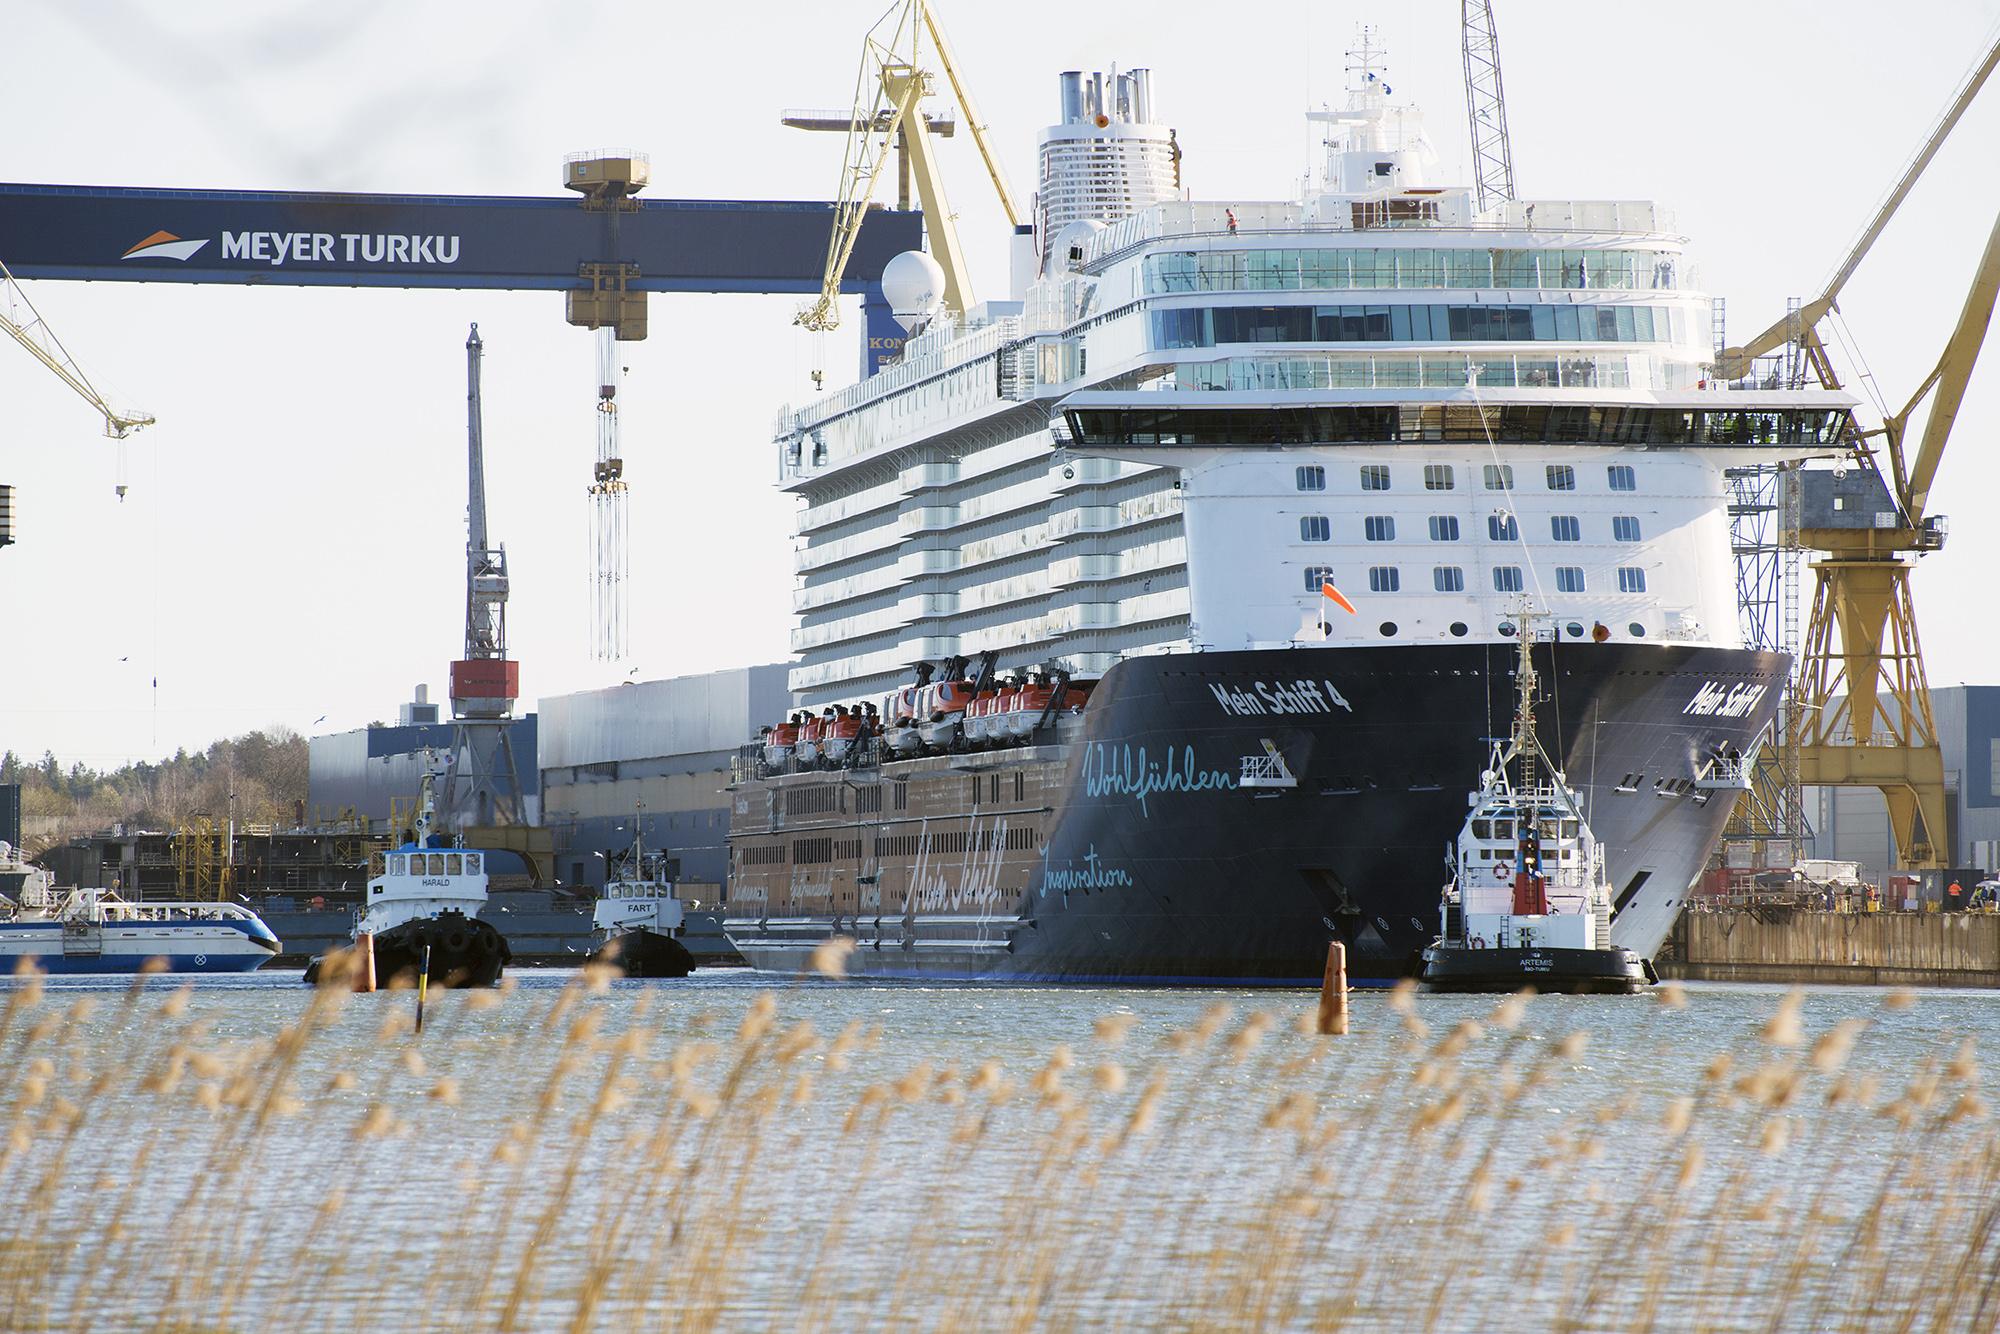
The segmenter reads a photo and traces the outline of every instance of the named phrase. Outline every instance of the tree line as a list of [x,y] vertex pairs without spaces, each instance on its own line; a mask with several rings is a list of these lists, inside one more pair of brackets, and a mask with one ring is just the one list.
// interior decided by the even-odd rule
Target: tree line
[[78,761],[65,766],[51,750],[38,761],[27,761],[10,750],[0,756],[0,784],[22,785],[23,845],[31,855],[47,847],[115,825],[170,830],[202,812],[223,820],[232,812],[240,822],[291,823],[307,797],[309,763],[307,740],[290,728],[278,725],[216,742],[192,755],[184,748],[157,763],[142,762],[100,772]]

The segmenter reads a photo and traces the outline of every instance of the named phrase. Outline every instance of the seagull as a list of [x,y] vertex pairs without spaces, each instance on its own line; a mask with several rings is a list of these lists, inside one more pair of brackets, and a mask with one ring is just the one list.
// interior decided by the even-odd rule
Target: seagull
[[635,667],[629,670],[627,674],[629,676],[633,676],[637,674],[639,668],[635,666]]
[[119,660],[121,662],[125,662],[129,660],[129,656],[122,656]]
[[322,715],[315,719],[313,725],[316,725],[325,721],[328,715]]

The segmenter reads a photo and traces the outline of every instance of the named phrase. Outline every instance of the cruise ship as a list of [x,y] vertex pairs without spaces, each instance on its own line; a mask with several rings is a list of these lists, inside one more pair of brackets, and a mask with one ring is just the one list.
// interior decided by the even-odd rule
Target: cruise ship
[[[900,359],[848,388],[785,410],[775,427],[782,487],[798,498],[792,715],[747,748],[734,776],[727,933],[753,965],[791,970],[834,934],[856,940],[848,972],[889,977],[1168,984],[1313,984],[1335,939],[1361,982],[1409,975],[1434,933],[1436,893],[1489,739],[1507,732],[1523,618],[1551,627],[1532,649],[1548,694],[1538,722],[1605,850],[1616,944],[1653,956],[1712,851],[1777,711],[1788,659],[1744,646],[1734,592],[1727,471],[1836,453],[1854,399],[1768,380],[1716,381],[1714,305],[1669,214],[1647,201],[1494,200],[1439,179],[1418,108],[1393,103],[1376,51],[1366,49],[1343,109],[1314,112],[1325,160],[1299,199],[1195,201],[1146,69],[1059,75],[1060,121],[1041,133],[1034,221],[1015,232],[1011,296],[955,313],[918,298]],[[982,713],[1026,698],[1041,683],[1031,727],[979,740]],[[838,761],[812,739],[841,736]]]

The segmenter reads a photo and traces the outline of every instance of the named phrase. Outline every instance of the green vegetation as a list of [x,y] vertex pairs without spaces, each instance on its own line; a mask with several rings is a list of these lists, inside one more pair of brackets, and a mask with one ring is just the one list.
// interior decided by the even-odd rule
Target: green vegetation
[[191,756],[185,749],[158,763],[138,763],[99,773],[78,761],[65,767],[51,751],[36,763],[26,762],[10,750],[0,757],[0,783],[22,784],[23,842],[31,856],[69,838],[118,824],[170,830],[198,811],[222,818],[230,811],[233,792],[235,817],[244,821],[290,822],[307,795],[308,745],[304,738],[287,727],[276,726],[218,742]]

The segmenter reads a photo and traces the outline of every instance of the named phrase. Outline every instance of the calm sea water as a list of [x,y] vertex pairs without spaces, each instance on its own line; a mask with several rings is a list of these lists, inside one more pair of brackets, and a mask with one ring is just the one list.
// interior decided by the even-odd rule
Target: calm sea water
[[[193,1310],[214,1328],[302,1327],[332,1317],[353,1327],[492,1328],[517,1287],[519,1327],[569,1327],[580,1288],[606,1283],[615,1300],[585,1322],[614,1329],[643,1306],[652,1321],[732,1327],[942,1321],[975,1290],[995,1294],[958,1312],[958,1323],[1031,1325],[1538,1328],[1580,1310],[1579,1327],[1620,1328],[1675,1312],[1721,1328],[1819,1328],[1853,1319],[1846,1287],[1895,1237],[1857,1249],[1856,1229],[1915,1161],[1935,1178],[1990,1160],[1991,1131],[1970,1121],[1925,1137],[1837,1096],[1829,1073],[1773,1108],[1754,1090],[1710,1096],[1757,1067],[1804,1060],[1807,1044],[1852,1019],[1863,1026],[1841,1070],[1878,1108],[1924,1069],[1945,1069],[1968,1036],[1981,1053],[2000,1049],[2000,994],[1930,991],[1895,1009],[1875,989],[1816,988],[1798,1008],[1805,1043],[1774,1047],[1762,1037],[1785,988],[1690,985],[1685,1009],[1637,998],[1536,997],[1515,1030],[1493,1029],[1440,1059],[1439,1039],[1496,1008],[1492,997],[1415,997],[1421,1039],[1383,993],[1357,993],[1350,1037],[1316,1040],[1293,1027],[1314,996],[1263,992],[947,987],[787,981],[732,969],[572,998],[550,1019],[574,972],[519,970],[517,990],[489,1008],[434,992],[424,1035],[399,1031],[416,1002],[409,992],[351,998],[326,1017],[281,1072],[269,1045],[308,1013],[297,972],[200,980],[182,1002],[162,1006],[178,983],[155,977],[135,1001],[124,978],[49,978],[42,1003],[0,1039],[10,1088],[46,1054],[51,1092],[27,1115],[41,1131],[0,1180],[0,1255],[20,1255],[28,1230],[71,1248],[49,1258],[9,1327],[139,1328]],[[1288,1304],[1201,1311],[1198,1293],[1252,1293],[1257,1270],[1225,1257],[1248,1241],[1270,1245]],[[1700,1099],[1706,1173],[1657,1210],[1634,1199],[1672,1196],[1686,1154],[1659,1127],[1685,1097]],[[762,993],[778,999],[766,1052],[729,1092],[738,1026]],[[61,1138],[45,1114],[56,1096],[74,1100],[86,1122],[61,1170],[32,1201],[30,1164],[49,1162]],[[1800,1209],[1816,1210],[1826,1254],[1791,1276],[1779,1261]],[[1569,1252],[1630,1266],[1599,1295],[1553,1247],[1573,1225]],[[1156,1072],[1167,1088],[1153,1126],[1110,1148]],[[192,1286],[139,1257],[183,1252],[221,1270]],[[1963,1200],[1933,1179],[1910,1210],[1977,1209],[1975,1174]],[[260,1129],[240,1103],[280,1084],[295,1101]],[[1268,1121],[1290,1093],[1315,1117],[1316,1140]],[[1773,1259],[1745,1269],[1716,1246],[1725,1226]],[[821,1039],[779,1062],[768,1044],[803,1020]],[[172,1088],[141,1086],[179,1052],[184,1069]],[[608,1279],[587,1277],[607,1249],[630,1252]],[[852,1024],[870,1035],[843,1055],[827,1043]],[[1131,1017],[1116,1046],[1093,1027],[1112,1014]],[[1430,1133],[1412,1127],[1457,1096],[1462,1105]],[[1969,1309],[1951,1311],[1944,1328],[1994,1328]],[[1272,1204],[1302,1190],[1295,1229]],[[1018,1090],[1002,1107],[988,1105],[995,1076]],[[1242,1031],[1256,1013],[1273,1016],[1268,1035]],[[59,1017],[29,1043],[31,1017]],[[536,1212],[559,1198],[538,1241]],[[1971,1246],[1975,1273],[1997,1253]]]

